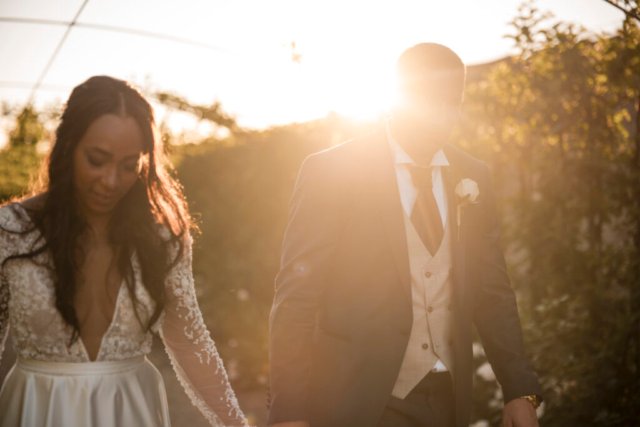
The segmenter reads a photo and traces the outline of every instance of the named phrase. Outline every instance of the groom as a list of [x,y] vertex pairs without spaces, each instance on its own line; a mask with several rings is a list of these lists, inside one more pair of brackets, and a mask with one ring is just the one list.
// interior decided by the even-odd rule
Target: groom
[[278,427],[468,427],[472,403],[472,324],[477,330],[504,395],[504,426],[533,427],[538,425],[535,409],[541,400],[538,380],[524,354],[519,316],[500,247],[500,231],[488,166],[447,143],[451,131],[459,116],[466,70],[458,55],[440,44],[423,43],[404,51],[397,63],[400,99],[388,120],[370,135],[312,155],[303,162],[294,192],[270,320],[271,397],[269,423]]

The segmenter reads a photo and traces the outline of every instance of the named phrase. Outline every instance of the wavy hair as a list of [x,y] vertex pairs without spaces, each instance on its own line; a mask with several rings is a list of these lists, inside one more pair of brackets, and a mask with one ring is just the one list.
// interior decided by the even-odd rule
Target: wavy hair
[[[164,307],[164,285],[168,272],[184,251],[191,229],[195,227],[188,210],[181,185],[170,175],[161,140],[157,135],[152,107],[138,90],[125,81],[106,76],[94,76],[74,88],[65,106],[48,161],[42,202],[36,207],[26,207],[33,225],[29,231],[38,230],[40,235],[30,252],[9,257],[5,261],[14,258],[32,258],[44,252],[49,253],[54,275],[56,306],[65,322],[73,328],[70,344],[78,339],[80,326],[73,302],[77,287],[77,273],[82,262],[79,239],[86,230],[86,223],[76,208],[73,172],[73,154],[79,142],[93,122],[103,115],[111,114],[134,119],[142,132],[144,156],[137,180],[115,207],[109,225],[109,242],[117,250],[116,266],[123,276],[136,308],[136,315],[141,322],[135,292],[135,278],[131,260],[135,253],[141,268],[142,283],[154,301],[155,307],[146,326],[149,330],[159,317]],[[163,235],[162,229],[168,232],[169,237]]]

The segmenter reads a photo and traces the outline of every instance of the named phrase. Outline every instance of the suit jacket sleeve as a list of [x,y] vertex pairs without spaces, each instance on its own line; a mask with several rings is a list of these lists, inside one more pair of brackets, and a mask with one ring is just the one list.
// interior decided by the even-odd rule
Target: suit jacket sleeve
[[541,389],[535,374],[525,355],[521,328],[515,296],[510,284],[500,240],[500,227],[496,211],[494,195],[489,170],[485,165],[480,188],[480,197],[484,206],[481,221],[481,240],[477,248],[480,264],[480,281],[474,301],[474,320],[489,361],[502,388],[505,403],[520,396],[534,394],[541,395]]
[[342,203],[343,185],[337,185],[335,172],[322,153],[308,157],[301,167],[291,201],[289,218],[283,244],[280,270],[277,276],[275,295],[270,316],[270,406],[269,423],[308,420],[307,403],[310,396],[310,379],[312,368],[312,343],[318,309],[326,283],[326,265],[333,255],[340,231],[343,213]]

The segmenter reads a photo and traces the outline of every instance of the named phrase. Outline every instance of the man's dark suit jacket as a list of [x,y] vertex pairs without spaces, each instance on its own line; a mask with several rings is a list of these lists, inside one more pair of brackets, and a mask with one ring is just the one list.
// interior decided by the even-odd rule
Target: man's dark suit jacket
[[[283,246],[281,269],[276,279],[276,291],[270,319],[270,422],[306,420],[314,427],[375,427],[389,398],[400,369],[412,325],[411,281],[403,216],[392,155],[383,129],[370,135],[312,155],[303,162],[295,188]],[[520,396],[541,393],[536,376],[524,355],[521,330],[515,297],[511,288],[500,243],[500,234],[488,166],[448,144],[443,148],[451,166],[443,169],[449,207],[449,220],[456,228],[453,241],[454,378],[456,426],[468,426],[472,403],[472,323],[476,326],[489,360],[502,387],[505,402]],[[460,226],[457,230],[457,198],[454,187],[464,177],[478,182],[480,192],[477,203],[462,206]]]

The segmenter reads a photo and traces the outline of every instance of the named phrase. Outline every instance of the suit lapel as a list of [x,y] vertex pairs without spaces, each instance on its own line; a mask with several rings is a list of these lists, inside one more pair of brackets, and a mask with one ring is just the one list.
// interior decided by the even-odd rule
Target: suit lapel
[[464,212],[460,212],[461,214],[460,219],[458,216],[458,198],[455,193],[455,187],[463,177],[456,154],[451,146],[445,144],[444,151],[450,164],[448,168],[443,168],[443,177],[448,203],[448,221],[450,221],[453,233],[451,241],[452,245],[453,265],[452,279],[454,287],[454,295],[459,297],[462,296],[462,286],[465,275],[466,261],[464,224],[463,220]]
[[374,158],[368,187],[373,196],[386,234],[390,245],[394,263],[398,273],[401,285],[407,296],[411,297],[411,281],[407,241],[404,223],[404,218],[393,160],[391,155],[390,148],[386,139],[386,135],[383,131],[376,134],[373,150]]

